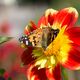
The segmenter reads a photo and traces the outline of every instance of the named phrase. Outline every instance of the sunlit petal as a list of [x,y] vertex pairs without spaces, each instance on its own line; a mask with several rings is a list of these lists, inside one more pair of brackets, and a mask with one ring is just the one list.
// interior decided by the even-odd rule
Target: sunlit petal
[[80,69],[80,46],[79,46],[75,44],[71,44],[72,47],[68,54],[68,58],[66,62],[62,64],[63,66],[72,70],[75,70]]
[[53,24],[54,20],[55,17],[58,11],[57,11],[53,9],[47,9],[45,12],[44,16],[41,17],[38,23],[38,26],[49,26]]
[[56,25],[57,28],[62,27],[65,25],[67,25],[67,27],[72,27],[72,25],[74,25],[78,17],[78,13],[76,9],[72,7],[68,7],[70,8],[65,8],[59,11],[55,18],[55,21],[53,25],[53,29]]
[[73,27],[71,28],[66,31],[65,32],[65,33],[72,42],[78,45],[80,45],[80,27]]

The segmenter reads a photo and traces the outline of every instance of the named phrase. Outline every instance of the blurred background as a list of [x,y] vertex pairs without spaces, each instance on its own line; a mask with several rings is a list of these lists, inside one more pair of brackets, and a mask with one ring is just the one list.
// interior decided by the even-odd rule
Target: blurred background
[[[58,10],[62,8],[69,7],[71,6],[76,8],[78,11],[80,15],[80,12],[80,0],[0,0],[0,36],[4,36],[15,37],[17,39],[21,36],[22,36],[23,31],[25,27],[29,22],[31,20],[32,20],[37,24],[38,21],[40,17],[41,16],[43,15],[45,10],[49,8],[57,9]],[[15,38],[14,40],[10,40],[9,42],[2,45],[0,45],[0,71],[1,69],[0,75],[2,75],[10,78],[8,80],[26,80],[25,75],[21,74],[25,72],[26,71],[22,69],[22,73],[18,72],[20,71],[16,72],[16,70],[17,68],[20,69],[18,68],[21,62],[20,59],[21,52],[24,51],[19,48],[21,47],[18,47],[18,43],[17,45],[16,42]],[[80,80],[80,71],[76,71],[66,70],[68,72],[69,80]],[[80,23],[80,16],[79,17],[79,18],[76,24],[79,25]],[[16,76],[15,77],[14,79],[11,79],[10,76],[12,77]],[[9,50],[11,46],[12,46],[11,51]],[[19,64],[18,67],[16,67],[17,64]],[[17,53],[17,49],[19,50]],[[15,50],[15,52],[11,52],[13,51]],[[16,73],[17,75],[17,76],[15,75]],[[14,45],[15,44],[16,44],[16,46]],[[6,54],[7,56],[4,55]],[[16,57],[18,56],[19,58]],[[7,46],[8,45],[10,46]]]

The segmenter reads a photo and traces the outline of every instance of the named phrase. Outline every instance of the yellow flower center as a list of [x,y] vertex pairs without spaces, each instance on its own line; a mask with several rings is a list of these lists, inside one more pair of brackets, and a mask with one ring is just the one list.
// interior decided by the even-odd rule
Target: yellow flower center
[[50,67],[56,67],[54,66],[58,63],[63,63],[67,60],[68,56],[68,53],[70,49],[70,44],[68,43],[72,42],[68,39],[68,36],[64,34],[64,33],[66,26],[65,26],[61,29],[60,30],[57,36],[48,46],[44,52],[43,50],[43,57],[37,60],[35,65],[39,65],[40,67],[38,68],[44,68],[45,67],[49,68]]

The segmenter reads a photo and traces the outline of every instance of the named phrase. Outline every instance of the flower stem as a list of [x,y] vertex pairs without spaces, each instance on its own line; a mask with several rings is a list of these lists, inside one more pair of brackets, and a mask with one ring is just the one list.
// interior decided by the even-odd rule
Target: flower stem
[[62,80],[69,80],[67,72],[67,70],[61,66],[62,76]]

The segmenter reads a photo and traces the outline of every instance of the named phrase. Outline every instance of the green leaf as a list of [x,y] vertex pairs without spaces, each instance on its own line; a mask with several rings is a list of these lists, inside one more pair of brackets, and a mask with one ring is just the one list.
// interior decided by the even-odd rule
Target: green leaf
[[5,71],[4,69],[0,69],[0,75],[2,75],[6,72]]
[[8,80],[12,80],[11,76],[10,78],[9,76]]
[[1,44],[8,41],[12,39],[12,37],[8,37],[0,36],[0,44]]

